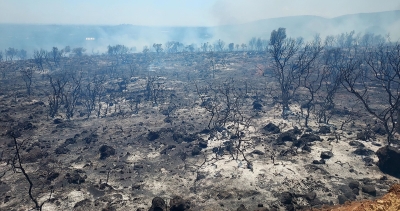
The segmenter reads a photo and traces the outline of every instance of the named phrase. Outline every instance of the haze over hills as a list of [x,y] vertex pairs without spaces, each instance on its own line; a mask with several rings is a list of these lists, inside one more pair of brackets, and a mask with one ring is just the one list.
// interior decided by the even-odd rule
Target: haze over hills
[[[323,37],[327,35],[335,35],[353,30],[357,33],[372,33],[384,35],[390,33],[392,40],[396,41],[400,39],[400,10],[374,13],[363,13],[340,16],[335,18],[326,18],[315,16],[296,16],[266,19],[243,24],[212,27],[153,27],[130,25],[117,25],[113,26],[99,25],[44,25],[4,24],[0,24],[0,49],[4,49],[10,47],[27,50],[29,52],[39,48],[48,49],[54,46],[63,47],[68,45],[72,47],[84,47],[88,50],[87,53],[96,52],[104,52],[108,45],[122,44],[131,47],[137,47],[139,52],[144,45],[151,45],[154,43],[160,43],[164,44],[168,41],[178,41],[187,44],[200,44],[204,42],[208,42],[212,43],[216,40],[221,39],[226,42],[243,43],[247,43],[253,37],[259,37],[268,39],[272,30],[282,27],[287,28],[287,34],[292,37],[298,37],[311,38],[318,33]],[[94,38],[94,40],[86,40],[86,38]]]

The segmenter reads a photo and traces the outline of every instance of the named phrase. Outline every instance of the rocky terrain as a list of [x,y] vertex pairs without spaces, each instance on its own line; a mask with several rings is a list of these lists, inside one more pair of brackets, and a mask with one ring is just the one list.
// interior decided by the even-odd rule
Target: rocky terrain
[[[396,163],[399,159],[398,136],[396,132],[388,147],[387,133],[380,121],[365,111],[355,96],[340,88],[334,97],[335,108],[327,111],[329,121],[321,121],[317,113],[323,109],[316,102],[305,126],[306,108],[302,102],[308,90],[299,88],[297,96],[290,105],[290,111],[282,118],[282,105],[278,99],[279,87],[272,77],[268,77],[271,66],[265,65],[266,55],[246,52],[196,53],[173,54],[142,53],[117,57],[106,55],[100,56],[64,57],[56,62],[49,60],[40,69],[34,60],[0,62],[2,74],[0,89],[0,210],[31,210],[36,208],[44,210],[274,210],[305,210],[345,204],[349,201],[372,200],[361,205],[373,210],[388,210],[397,205],[394,197],[398,196],[399,170]],[[345,205],[345,210],[352,210],[360,202]],[[322,101],[325,91],[320,91],[318,99]]]

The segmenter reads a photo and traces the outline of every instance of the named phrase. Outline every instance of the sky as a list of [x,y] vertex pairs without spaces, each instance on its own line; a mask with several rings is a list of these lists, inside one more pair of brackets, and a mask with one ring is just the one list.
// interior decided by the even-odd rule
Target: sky
[[249,22],[262,19],[301,15],[313,15],[330,18],[348,14],[376,12],[395,10],[400,10],[400,0],[0,0],[0,23],[45,24],[92,24],[109,25],[128,24],[154,26],[212,26],[230,24],[237,24]]

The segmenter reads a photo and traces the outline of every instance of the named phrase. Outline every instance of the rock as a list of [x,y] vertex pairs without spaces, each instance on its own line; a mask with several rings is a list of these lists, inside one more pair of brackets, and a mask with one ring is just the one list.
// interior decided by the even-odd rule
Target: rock
[[60,174],[57,172],[52,172],[47,176],[47,180],[50,181],[52,181],[57,178]]
[[59,118],[57,118],[53,120],[54,125],[55,124],[59,124],[63,123],[63,120]]
[[322,139],[321,140],[320,136],[313,134],[309,133],[311,134],[303,134],[300,138],[301,140],[305,140],[307,142],[321,141]]
[[366,141],[371,138],[371,136],[370,132],[366,131],[360,131],[362,132],[358,132],[356,136],[357,139],[360,140]]
[[400,178],[400,170],[399,166],[400,156],[400,150],[390,146],[386,146],[381,148],[376,152],[376,153],[379,160],[377,164],[381,171],[387,174],[391,175],[395,177]]
[[152,131],[150,131],[147,136],[147,138],[149,141],[153,141],[157,139],[158,137],[159,139],[159,133]]
[[22,156],[22,158],[23,162],[30,163],[32,163],[38,161],[38,160],[48,156],[48,153],[36,147],[34,147],[24,156]]
[[113,147],[105,145],[104,145],[102,146],[101,146],[99,150],[100,154],[100,159],[103,160],[110,156],[115,155],[115,149]]
[[259,101],[255,101],[251,104],[253,105],[253,109],[256,110],[260,110],[258,111],[262,110],[262,106],[263,107],[261,103]]
[[195,156],[200,154],[201,152],[201,148],[198,146],[194,146],[192,150],[192,156]]
[[208,144],[208,142],[204,140],[200,140],[202,141],[199,141],[199,147],[202,148],[207,148]]
[[259,150],[254,150],[250,153],[260,155],[264,155],[265,153]]
[[248,209],[246,209],[246,208],[242,203],[237,209],[237,211],[248,211]]
[[83,200],[82,200],[76,203],[73,208],[75,208],[74,211],[76,208],[83,207],[81,208],[88,207],[91,203],[90,199],[85,199]]
[[152,201],[152,205],[150,209],[148,210],[151,211],[166,211],[166,204],[164,200],[160,197],[154,197]]
[[325,134],[331,133],[331,131],[329,126],[320,126],[319,129],[318,133]]
[[350,141],[349,144],[350,146],[354,146],[360,148],[360,147],[364,147],[366,146],[362,143],[358,141]]
[[305,193],[305,198],[309,201],[311,201],[315,199],[316,197],[316,193],[314,192],[310,192],[306,194]]
[[359,188],[360,185],[358,181],[352,180],[354,181],[350,181],[348,185],[350,187],[348,188],[354,189],[355,188]]
[[74,144],[76,143],[76,139],[74,138],[69,138],[65,140],[64,144],[65,146],[69,145]]
[[362,160],[364,161],[366,166],[373,166],[374,164],[374,162],[372,158],[370,157],[364,157]]
[[279,198],[281,203],[284,204],[291,204],[293,199],[293,194],[289,192],[282,192],[280,198]]
[[295,141],[296,139],[296,137],[294,133],[288,131],[288,132],[281,133],[278,138],[277,141],[278,143],[291,142]]
[[325,164],[326,163],[324,159],[320,159],[322,160],[315,160],[314,159],[313,164]]
[[374,186],[372,185],[366,185],[362,187],[362,192],[366,193],[373,196],[376,196],[376,190]]
[[338,195],[338,200],[339,204],[345,204],[345,202],[350,201],[346,196],[342,195]]
[[366,156],[370,156],[374,154],[374,151],[364,147],[360,147],[362,148],[358,148],[352,153],[359,155]]
[[55,153],[59,155],[60,154],[67,154],[70,150],[64,146],[60,146],[56,148]]
[[310,146],[306,145],[302,147],[302,151],[311,153],[311,149],[312,150]]
[[280,133],[280,131],[279,127],[272,123],[270,123],[265,126],[263,128],[264,131],[271,134],[276,134]]
[[382,136],[387,134],[385,129],[383,125],[378,124],[376,125],[372,128],[372,130],[375,134],[382,135]]
[[352,191],[355,195],[359,195],[359,188],[356,188],[352,189]]
[[134,165],[133,169],[136,170],[142,169],[145,167],[141,164],[134,164]]
[[178,196],[174,196],[170,201],[170,211],[185,211],[190,210],[190,202],[185,200]]
[[75,170],[72,174],[68,173],[66,174],[65,178],[67,179],[68,183],[77,184],[81,184],[85,182],[86,176],[86,174],[84,177],[80,176],[80,174],[76,171]]
[[323,159],[328,159],[334,156],[332,152],[330,151],[325,151],[321,152],[321,153],[320,157]]

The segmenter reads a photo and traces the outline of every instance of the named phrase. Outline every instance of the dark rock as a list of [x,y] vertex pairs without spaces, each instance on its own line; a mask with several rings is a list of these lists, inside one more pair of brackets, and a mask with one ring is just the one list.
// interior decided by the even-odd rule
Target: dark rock
[[324,151],[323,153],[322,151],[320,157],[323,159],[328,159],[334,156],[332,152],[330,151]]
[[399,166],[400,156],[400,150],[390,146],[387,146],[380,148],[376,153],[379,159],[378,163],[377,164],[381,171],[387,174],[400,178],[400,170]]
[[280,131],[279,127],[272,123],[268,123],[267,125],[263,127],[263,130],[268,133],[273,134],[281,133],[280,132]]
[[370,156],[374,154],[374,151],[364,147],[360,147],[362,148],[358,148],[352,153],[359,155],[366,156]]
[[360,147],[364,147],[366,146],[362,143],[358,141],[350,141],[349,144],[350,146],[354,146],[360,148]]
[[145,167],[141,164],[135,164],[133,168],[135,170],[143,169]]
[[147,136],[147,138],[149,141],[153,141],[157,139],[158,137],[159,139],[159,133],[152,131],[150,131]]
[[322,160],[315,160],[314,159],[313,164],[325,164],[326,163],[324,159],[320,159]]
[[190,143],[191,142],[195,141],[197,138],[198,137],[194,134],[191,134],[187,135],[183,137],[183,141]]
[[208,144],[208,142],[204,140],[201,140],[199,143],[199,147],[202,148],[207,148]]
[[138,184],[134,184],[136,185],[132,185],[132,190],[140,190],[141,186]]
[[200,154],[202,149],[198,146],[194,146],[191,153],[193,157],[194,156],[199,155]]
[[316,194],[315,192],[310,192],[306,194],[305,193],[305,198],[309,201],[311,201],[315,199],[317,195]]
[[283,204],[291,204],[293,199],[293,194],[289,192],[282,192],[279,199],[281,200],[279,201]]
[[287,131],[287,132],[292,133],[295,135],[299,135],[303,132],[296,126],[292,129]]
[[262,155],[266,154],[265,153],[259,150],[254,150],[253,149],[252,154]]
[[366,185],[362,187],[362,192],[366,193],[373,196],[376,196],[376,190],[374,186],[372,185]]
[[248,211],[248,209],[246,209],[246,208],[242,203],[237,209],[237,211]]
[[345,204],[345,202],[350,201],[346,196],[342,195],[338,195],[338,200],[339,204]]
[[366,131],[360,131],[362,132],[358,132],[356,136],[357,139],[360,140],[366,141],[371,138],[373,137],[371,136],[370,132]]
[[362,160],[364,161],[366,166],[373,166],[374,162],[372,158],[370,157],[364,157]]
[[166,154],[168,150],[170,150],[176,148],[176,145],[169,145],[161,151],[160,154]]
[[64,146],[60,146],[56,148],[55,153],[59,155],[60,154],[67,154],[70,150]]
[[88,207],[91,202],[89,199],[86,199],[82,200],[76,203],[73,208],[86,207]]
[[358,181],[352,180],[354,181],[350,181],[348,185],[350,187],[348,188],[354,189],[355,188],[359,188],[360,185]]
[[83,140],[86,144],[90,144],[92,141],[93,143],[98,141],[98,135],[96,134],[92,134],[90,135],[89,136],[84,138]]
[[376,125],[372,128],[372,130],[375,134],[382,135],[382,136],[387,134],[385,129],[383,125],[378,124]]
[[306,145],[302,147],[302,151],[303,151],[311,153],[311,149],[312,150],[310,146]]
[[150,209],[148,210],[151,211],[166,211],[166,204],[164,200],[160,197],[154,197],[152,201],[152,205]]
[[278,143],[291,142],[295,141],[296,139],[296,137],[294,133],[288,131],[288,132],[281,133],[278,138],[277,141]]
[[183,211],[190,210],[190,202],[185,200],[178,196],[174,196],[170,201],[170,211]]
[[331,131],[329,126],[320,126],[319,129],[318,133],[325,134],[331,133]]
[[67,179],[68,183],[77,184],[81,184],[85,182],[86,176],[86,174],[84,177],[80,176],[80,174],[76,171],[75,170],[72,174],[68,173],[66,174],[65,178]]
[[74,138],[69,138],[65,140],[64,144],[65,146],[68,145],[75,144],[76,143],[76,139]]
[[307,142],[321,141],[322,139],[321,140],[320,136],[313,134],[309,133],[311,134],[303,134],[300,138],[301,140],[305,140]]
[[370,143],[375,146],[381,147],[382,145],[382,144],[375,142]]
[[59,118],[57,118],[53,120],[54,125],[55,124],[59,124],[63,123],[63,120]]
[[262,110],[262,106],[263,107],[261,103],[259,101],[255,101],[251,104],[253,105],[253,109],[256,110]]
[[100,159],[103,160],[110,156],[115,155],[115,149],[113,147],[105,145],[104,145],[102,146],[101,146],[99,150],[100,154]]
[[57,178],[60,174],[57,172],[52,172],[47,176],[47,180],[50,181],[52,181]]
[[353,188],[352,191],[355,195],[359,195],[359,188]]

